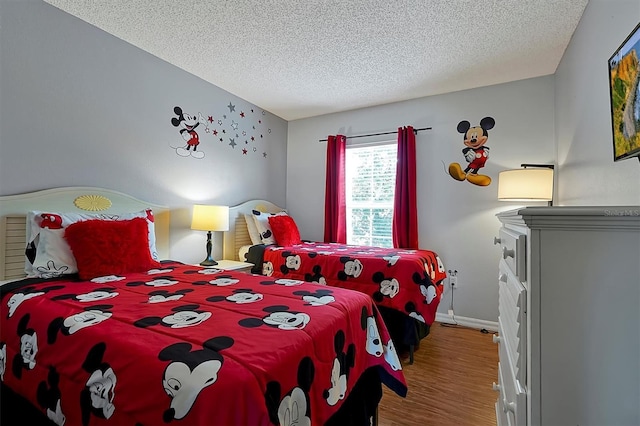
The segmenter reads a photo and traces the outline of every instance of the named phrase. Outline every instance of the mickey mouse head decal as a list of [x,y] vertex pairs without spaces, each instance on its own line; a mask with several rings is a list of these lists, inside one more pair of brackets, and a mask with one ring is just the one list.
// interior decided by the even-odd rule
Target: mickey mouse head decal
[[312,359],[308,357],[304,357],[299,364],[297,377],[298,385],[281,398],[281,384],[275,380],[266,384],[266,390],[264,394],[266,407],[269,414],[270,419],[273,424],[285,426],[311,426],[311,406],[308,394],[311,388],[315,373],[315,368]]
[[349,278],[358,278],[363,270],[363,266],[360,260],[345,256],[340,258],[340,262],[344,264],[344,270],[338,272],[338,278],[343,281]]
[[21,343],[20,352],[16,354],[13,360],[12,370],[15,377],[20,379],[22,374],[22,369],[32,370],[36,366],[36,362],[35,358],[38,350],[37,332],[33,329],[28,327],[30,316],[29,314],[25,314],[20,320],[18,324],[17,331]]
[[103,361],[105,350],[106,352],[106,344],[102,342],[92,347],[88,353],[82,368],[90,375],[80,396],[80,402],[82,414],[82,422],[85,426],[89,424],[91,414],[103,419],[109,419],[115,411],[115,405],[112,403],[115,396],[115,388],[117,380],[115,373],[109,364]]
[[163,416],[165,422],[169,422],[174,419],[181,420],[188,414],[200,393],[204,388],[213,384],[217,381],[218,373],[222,367],[224,359],[219,351],[229,348],[234,344],[234,340],[226,335],[209,339],[203,343],[203,349],[192,351],[192,345],[188,343],[176,343],[165,348],[159,353],[158,358],[163,361],[171,361],[164,371],[162,383],[166,393],[171,399],[170,408],[166,410]]
[[50,291],[60,289],[65,287],[63,286],[49,286],[41,289],[37,289],[34,287],[27,287],[21,288],[21,292],[13,294],[9,299],[7,303],[8,311],[7,317],[10,318],[14,314],[16,310],[20,305],[24,301],[44,294]]
[[252,328],[260,326],[264,324],[273,327],[283,330],[299,330],[304,328],[310,321],[310,316],[305,313],[294,312],[289,310],[288,306],[280,305],[275,305],[262,309],[269,314],[261,319],[253,318],[247,318],[243,319],[238,322],[242,327]]
[[162,317],[155,316],[143,318],[133,323],[137,327],[144,328],[159,324],[166,327],[175,329],[198,325],[205,321],[211,317],[211,313],[204,311],[198,311],[199,305],[195,304],[189,304],[175,307],[171,310],[175,313]]
[[60,377],[55,368],[56,367],[49,367],[49,372],[47,378],[48,382],[43,381],[38,385],[37,392],[37,400],[41,407],[46,410],[47,417],[59,426],[63,426],[66,420],[66,418],[61,409],[61,392],[58,386]]
[[334,338],[334,346],[336,353],[331,374],[331,387],[323,391],[323,396],[329,405],[334,406],[340,400],[344,399],[346,394],[349,371],[354,365],[356,348],[354,343],[349,345],[346,353],[344,352],[345,336],[343,331],[339,329]]

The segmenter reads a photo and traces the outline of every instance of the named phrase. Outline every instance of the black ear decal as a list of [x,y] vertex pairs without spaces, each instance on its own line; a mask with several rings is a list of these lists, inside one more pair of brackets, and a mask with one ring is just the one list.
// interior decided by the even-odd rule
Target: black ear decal
[[179,306],[172,308],[172,311],[176,312],[189,311],[197,311],[197,309],[201,306],[197,304],[188,304],[190,305],[185,305]]
[[64,300],[75,299],[77,295],[73,294],[65,294],[61,295],[55,296],[50,299],[54,300]]
[[27,325],[30,319],[30,314],[25,314],[20,320],[18,324],[17,331],[18,335],[22,335],[26,333],[27,329]]
[[158,354],[158,358],[163,361],[183,360],[190,351],[192,347],[190,343],[177,343],[169,346],[161,350],[162,351]]
[[383,273],[378,271],[379,272],[374,273],[374,274],[372,277],[373,282],[380,284],[384,279],[384,275]]
[[16,354],[13,359],[12,368],[13,373],[16,378],[21,379],[22,368],[23,364],[21,355],[20,354]]
[[310,357],[306,357],[301,360],[299,365],[298,372],[298,383],[300,387],[307,395],[309,391],[314,378],[315,370],[314,364]]
[[279,419],[277,414],[280,402],[281,387],[279,382],[275,381],[270,381],[272,382],[267,383],[266,390],[264,395],[265,399],[265,403],[269,416],[271,422],[276,425],[279,424]]
[[220,336],[218,337],[212,338],[203,343],[203,347],[217,352],[226,349],[230,347],[234,344],[234,339],[230,337],[226,336]]
[[59,317],[55,319],[49,324],[47,331],[47,343],[51,345],[51,344],[56,343],[55,342],[57,338],[57,333],[61,328],[63,326],[64,320],[62,317]]
[[217,295],[219,296],[212,296],[208,298],[206,298],[207,301],[212,302],[218,302],[226,300],[227,299],[223,296]]
[[457,130],[458,132],[463,134],[467,132],[467,131],[470,127],[470,122],[465,120],[462,121],[457,124]]
[[144,328],[156,325],[162,322],[162,318],[160,317],[147,317],[141,319],[134,322],[134,326],[141,328]]
[[103,341],[93,346],[88,353],[86,358],[82,366],[83,369],[90,374],[96,370],[100,368],[104,354],[106,350],[106,345]]
[[384,300],[384,295],[379,291],[375,291],[372,297],[376,302],[382,302],[383,298]]
[[243,327],[249,328],[253,328],[261,326],[264,322],[260,319],[256,318],[246,318],[239,321],[238,324]]
[[486,131],[491,129],[493,128],[495,124],[495,120],[491,117],[485,117],[480,121],[480,125],[482,129]]
[[366,307],[363,307],[361,313],[361,326],[363,330],[365,330],[367,325],[368,312],[367,311]]
[[342,281],[344,281],[346,280],[348,276],[347,275],[344,271],[339,271],[338,274],[338,279]]

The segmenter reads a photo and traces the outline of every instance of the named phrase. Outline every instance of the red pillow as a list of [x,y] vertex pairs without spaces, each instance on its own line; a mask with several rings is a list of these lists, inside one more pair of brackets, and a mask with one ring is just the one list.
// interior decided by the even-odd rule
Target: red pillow
[[271,226],[273,235],[276,241],[276,244],[280,246],[287,246],[301,243],[300,233],[296,224],[292,217],[288,215],[275,215],[271,216],[268,216],[269,225]]
[[141,272],[162,266],[151,257],[149,246],[148,237],[149,228],[145,218],[135,218],[130,220],[117,221],[91,220],[77,222],[67,227],[64,235],[76,260],[80,278],[86,280],[102,276],[123,274],[129,272]]

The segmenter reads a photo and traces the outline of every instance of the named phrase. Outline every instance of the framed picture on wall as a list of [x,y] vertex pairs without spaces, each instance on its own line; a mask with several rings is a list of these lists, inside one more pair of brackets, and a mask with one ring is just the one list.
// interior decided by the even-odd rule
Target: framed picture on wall
[[608,62],[609,73],[611,114],[614,160],[617,161],[633,157],[640,159],[640,22],[610,58]]

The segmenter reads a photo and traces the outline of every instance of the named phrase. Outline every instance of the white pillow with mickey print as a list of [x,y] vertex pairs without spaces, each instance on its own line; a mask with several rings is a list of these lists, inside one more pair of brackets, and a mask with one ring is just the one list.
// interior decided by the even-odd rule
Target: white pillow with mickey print
[[256,223],[254,219],[253,214],[244,214],[244,216],[250,238],[253,245],[262,244],[262,240],[259,232],[256,226]]
[[269,216],[280,215],[287,215],[285,211],[277,213],[267,213],[254,210],[252,212],[256,227],[260,235],[261,241],[264,244],[277,244],[275,239],[270,225],[268,219]]
[[147,219],[149,248],[151,257],[155,260],[159,260],[156,245],[154,220],[151,208],[140,212],[117,214],[105,214],[66,213],[37,211],[32,211],[27,214],[27,244],[25,266],[25,271],[28,277],[49,278],[66,274],[78,273],[78,268],[70,247],[64,237],[65,229],[74,222],[97,219],[106,220],[128,220],[140,217]]

